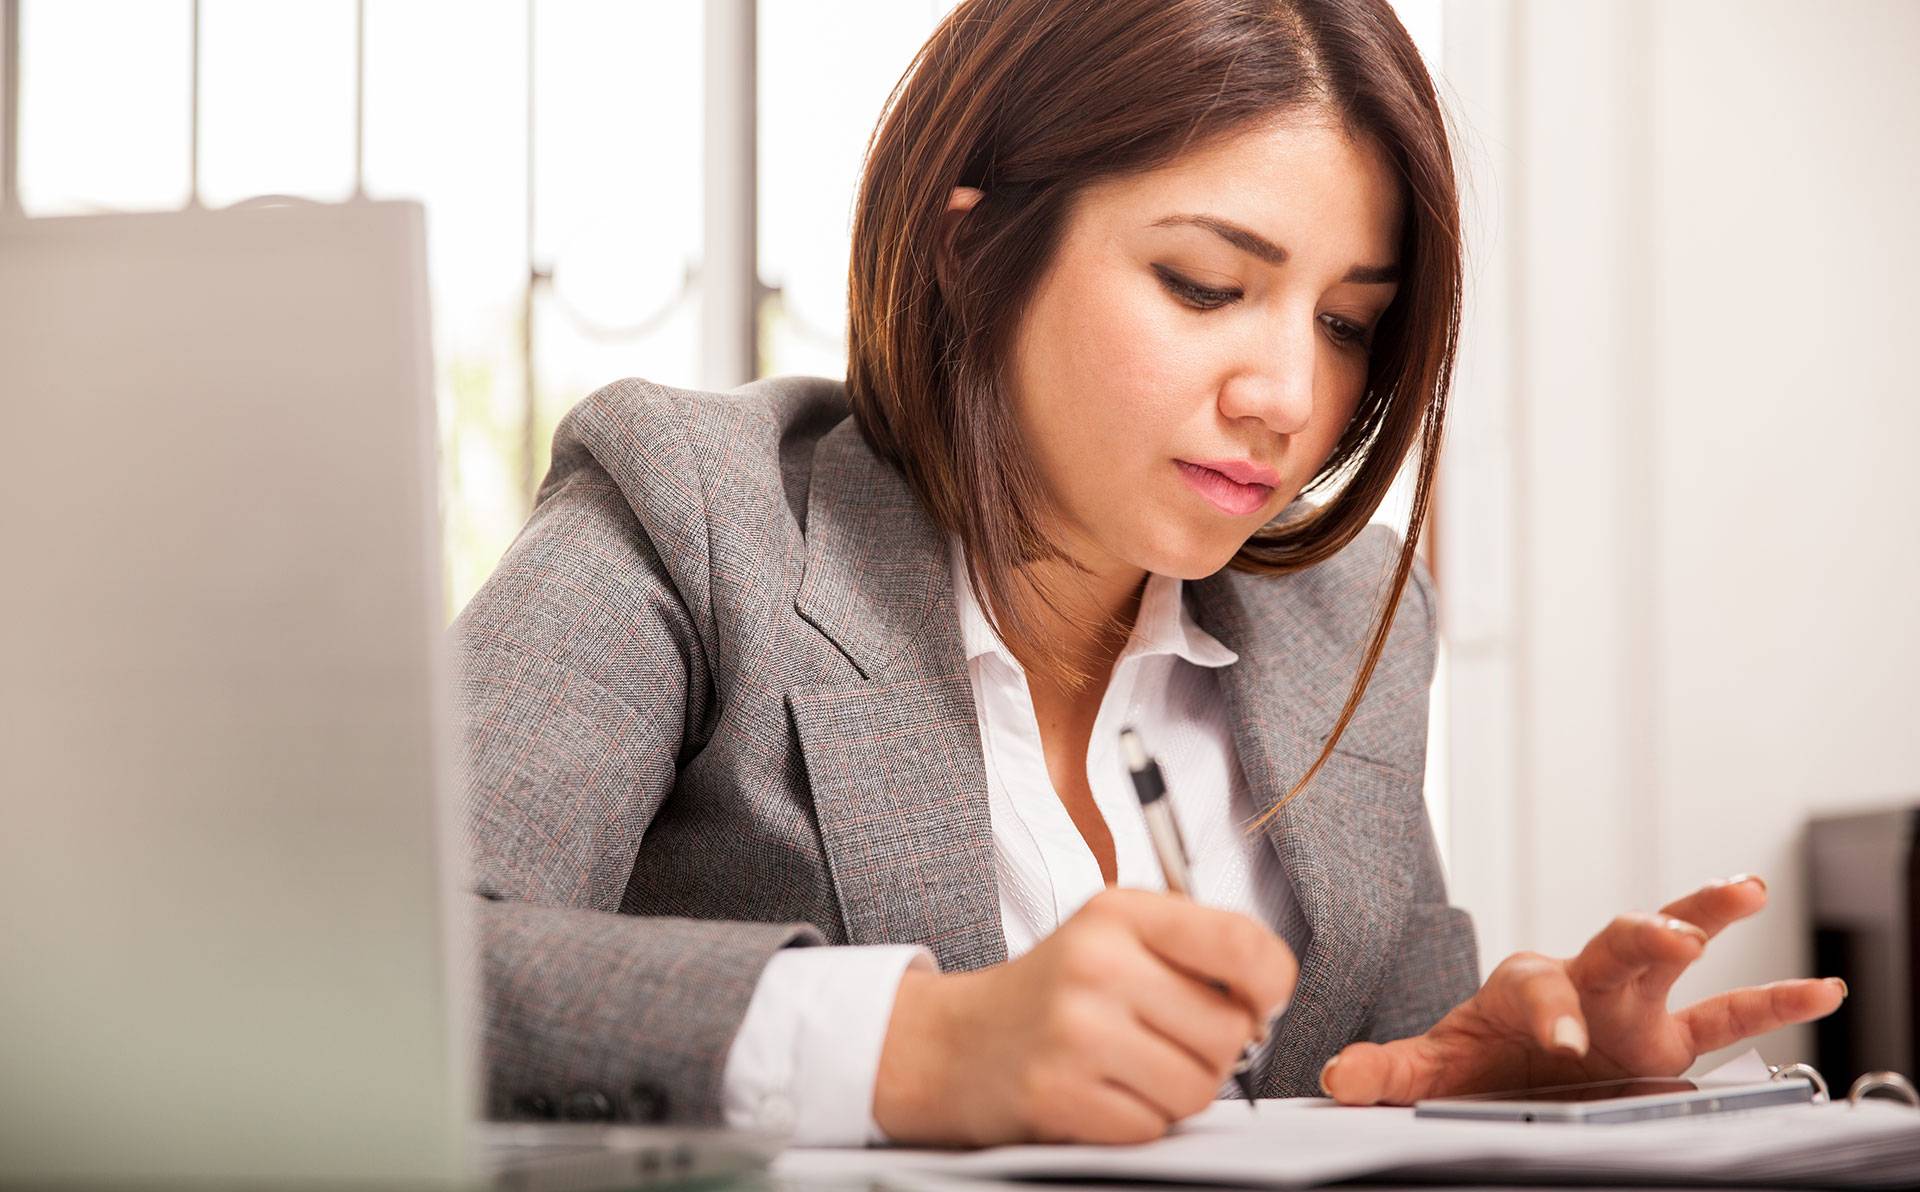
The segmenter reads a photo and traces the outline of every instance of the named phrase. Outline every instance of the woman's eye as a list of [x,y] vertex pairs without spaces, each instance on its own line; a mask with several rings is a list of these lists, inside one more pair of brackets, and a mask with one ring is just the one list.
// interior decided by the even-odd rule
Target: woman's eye
[[1240,290],[1220,290],[1200,286],[1161,266],[1155,266],[1155,270],[1165,287],[1187,304],[1197,309],[1211,310],[1230,304],[1243,296]]
[[1371,329],[1359,327],[1342,319],[1332,316],[1325,316],[1329,327],[1333,329],[1335,337],[1340,342],[1366,348],[1371,346]]
[[[1154,265],[1154,273],[1158,273],[1165,287],[1188,305],[1202,311],[1213,311],[1243,298],[1239,290],[1211,290],[1206,286],[1198,286],[1161,265]],[[1357,326],[1335,315],[1327,315],[1327,326],[1331,326],[1333,339],[1368,352],[1373,348],[1373,328],[1369,326]]]
[[[1165,267],[1155,265],[1155,270],[1165,287],[1186,304],[1200,310],[1213,310],[1235,302],[1243,296],[1243,291],[1213,289],[1196,284]],[[1337,342],[1367,351],[1371,349],[1371,328],[1361,327],[1343,319],[1330,315],[1324,317]]]

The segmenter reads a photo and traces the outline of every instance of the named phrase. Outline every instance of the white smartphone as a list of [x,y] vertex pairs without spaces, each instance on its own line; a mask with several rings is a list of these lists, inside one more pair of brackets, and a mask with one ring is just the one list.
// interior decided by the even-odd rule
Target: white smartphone
[[1700,1085],[1685,1078],[1636,1078],[1418,1100],[1414,1108],[1416,1117],[1509,1121],[1607,1124],[1693,1116],[1773,1105],[1812,1101],[1815,1091],[1811,1081],[1798,1077],[1749,1083]]

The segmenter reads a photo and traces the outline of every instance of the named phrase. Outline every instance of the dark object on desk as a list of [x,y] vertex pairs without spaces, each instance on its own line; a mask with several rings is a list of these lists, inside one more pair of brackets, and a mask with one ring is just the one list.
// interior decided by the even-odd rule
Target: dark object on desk
[[1815,819],[1809,825],[1806,850],[1814,972],[1842,977],[1850,993],[1839,1011],[1815,1023],[1816,1065],[1843,1086],[1870,1069],[1913,1071],[1920,1034],[1920,852],[1914,847],[1920,835],[1920,807]]

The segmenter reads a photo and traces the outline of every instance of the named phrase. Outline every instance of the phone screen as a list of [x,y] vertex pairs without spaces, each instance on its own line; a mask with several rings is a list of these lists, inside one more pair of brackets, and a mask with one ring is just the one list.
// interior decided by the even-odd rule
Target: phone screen
[[1617,1080],[1435,1098],[1446,1101],[1526,1101],[1571,1102],[1603,1101],[1630,1097],[1693,1092],[1698,1090],[1698,1085],[1692,1080],[1677,1078],[1630,1078]]

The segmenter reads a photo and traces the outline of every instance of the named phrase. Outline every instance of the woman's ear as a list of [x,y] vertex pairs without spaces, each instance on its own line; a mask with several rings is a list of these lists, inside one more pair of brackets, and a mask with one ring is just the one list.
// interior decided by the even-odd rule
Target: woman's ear
[[984,196],[984,191],[973,187],[957,186],[952,189],[947,208],[941,215],[939,227],[939,242],[936,249],[935,268],[937,281],[944,293],[950,293],[953,267],[952,258],[952,241],[961,220]]

